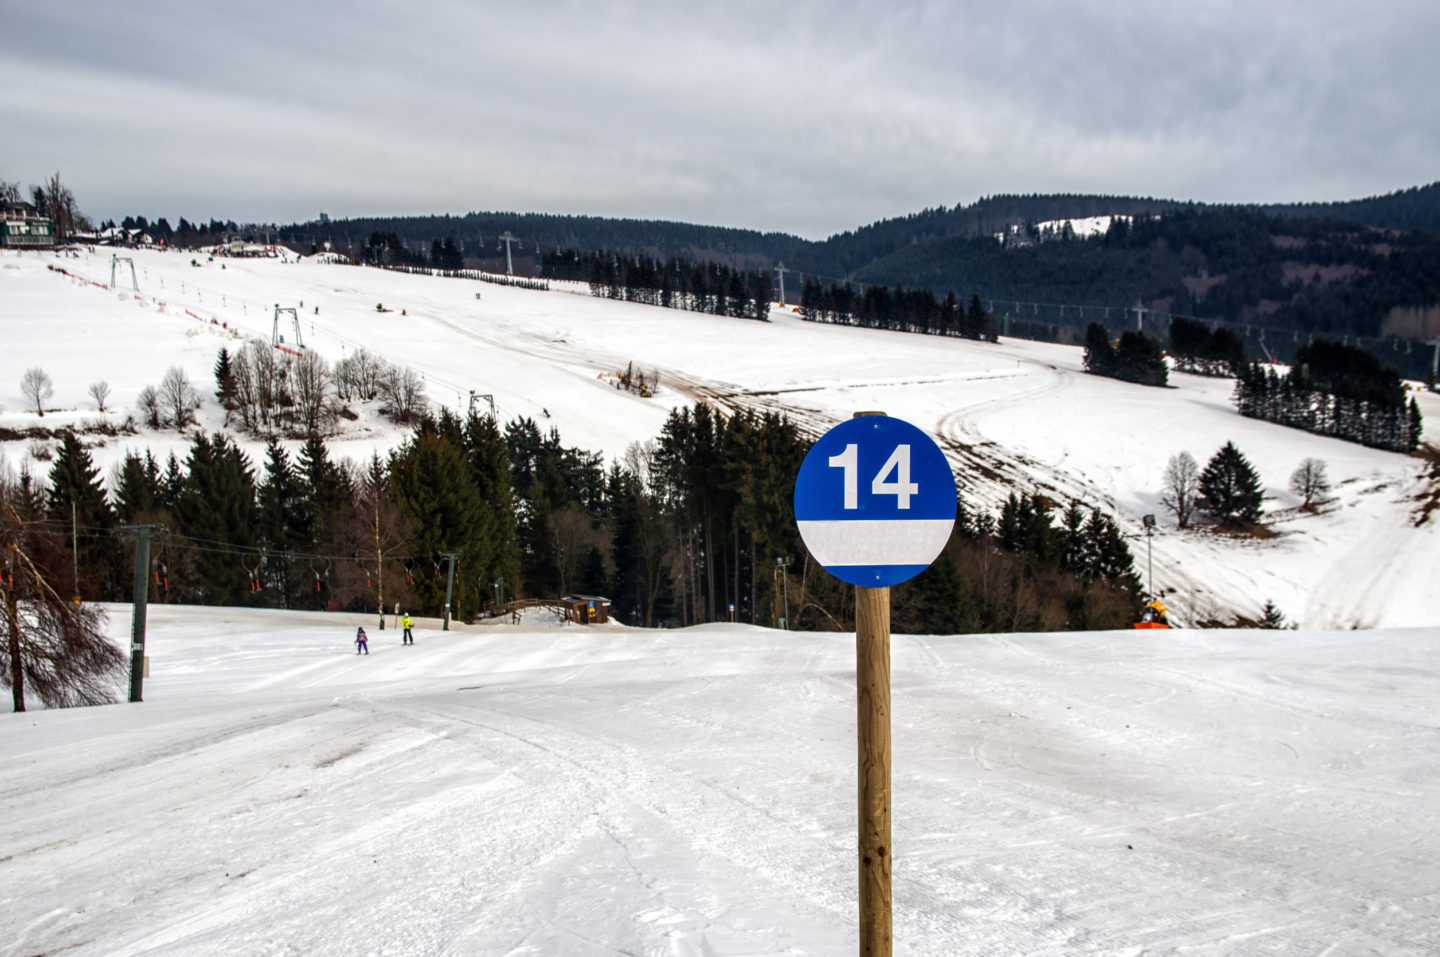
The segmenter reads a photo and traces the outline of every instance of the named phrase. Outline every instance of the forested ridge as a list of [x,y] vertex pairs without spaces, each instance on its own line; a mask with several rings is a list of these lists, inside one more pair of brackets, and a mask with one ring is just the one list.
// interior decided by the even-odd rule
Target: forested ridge
[[[813,241],[779,233],[649,220],[492,212],[445,216],[327,219],[280,228],[281,237],[303,249],[328,240],[366,260],[382,242],[397,260],[423,262],[443,253],[452,269],[456,252],[470,267],[504,268],[508,230],[516,272],[534,276],[563,249],[590,258],[708,261],[767,274],[783,263],[792,301],[809,282],[831,289],[849,284],[859,297],[872,285],[927,290],[939,301],[952,292],[963,302],[977,295],[1006,332],[1078,342],[1087,324],[1098,321],[1115,331],[1140,321],[1162,337],[1175,316],[1231,325],[1253,357],[1287,359],[1293,347],[1317,334],[1361,338],[1369,348],[1410,349],[1407,357],[1390,357],[1408,376],[1420,377],[1426,360],[1413,347],[1440,333],[1440,183],[1366,199],[1332,203],[1225,206],[1143,197],[1070,194],[991,196],[967,205],[926,209]],[[1064,229],[1042,231],[1037,224],[1093,216],[1119,216],[1100,235],[1077,238]]]

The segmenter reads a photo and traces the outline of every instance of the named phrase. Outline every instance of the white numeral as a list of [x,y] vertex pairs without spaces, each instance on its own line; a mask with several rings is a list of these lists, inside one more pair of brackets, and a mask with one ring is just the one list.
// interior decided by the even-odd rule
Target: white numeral
[[849,443],[841,454],[829,457],[828,463],[831,468],[838,467],[843,469],[844,493],[843,508],[849,510],[858,509],[858,480],[857,476],[858,460],[858,445]]
[[[919,493],[918,484],[910,482],[910,445],[904,444],[898,446],[872,482],[872,495],[895,495],[897,499],[897,509],[908,510],[910,506],[910,497]],[[892,472],[896,473],[894,482],[885,480]]]
[[[909,510],[911,496],[919,494],[918,484],[910,482],[910,465],[911,445],[903,444],[898,446],[872,481],[871,492],[875,495],[895,495],[898,510]],[[843,508],[847,510],[858,510],[858,445],[849,443],[842,453],[832,456],[828,460],[829,467],[843,469]]]

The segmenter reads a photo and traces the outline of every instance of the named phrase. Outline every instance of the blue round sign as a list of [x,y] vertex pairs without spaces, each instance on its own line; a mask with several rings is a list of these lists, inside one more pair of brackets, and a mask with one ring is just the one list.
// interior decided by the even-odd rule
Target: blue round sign
[[878,415],[857,417],[837,425],[816,441],[803,461],[795,484],[794,509],[800,534],[813,558],[838,578],[855,585],[881,588],[906,581],[925,569],[941,553],[950,535],[956,512],[954,473],[939,446],[923,431],[904,420]]

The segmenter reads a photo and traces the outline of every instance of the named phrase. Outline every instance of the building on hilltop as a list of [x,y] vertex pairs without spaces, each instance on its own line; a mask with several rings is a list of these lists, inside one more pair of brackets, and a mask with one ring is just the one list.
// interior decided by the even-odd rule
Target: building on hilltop
[[27,249],[52,249],[55,245],[55,231],[53,221],[48,217],[41,215],[35,206],[24,202],[0,202],[0,248]]

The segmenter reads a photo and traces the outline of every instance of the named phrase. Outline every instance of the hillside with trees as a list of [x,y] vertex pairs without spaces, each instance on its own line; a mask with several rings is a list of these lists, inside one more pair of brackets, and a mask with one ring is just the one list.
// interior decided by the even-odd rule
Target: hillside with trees
[[[437,216],[328,219],[278,228],[281,238],[304,252],[326,242],[359,260],[459,267],[502,269],[506,262],[505,233],[516,238],[509,251],[518,273],[556,275],[563,254],[588,264],[591,258],[709,261],[748,271],[771,271],[783,263],[793,290],[814,282],[832,298],[846,286],[859,298],[876,286],[930,291],[938,302],[953,291],[963,302],[978,296],[1003,333],[1078,343],[1088,323],[1099,321],[1115,333],[1138,324],[1163,337],[1177,316],[1230,329],[1250,357],[1287,359],[1295,346],[1317,334],[1360,338],[1372,351],[1389,347],[1400,355],[1386,358],[1408,376],[1420,378],[1428,364],[1422,347],[1440,328],[1440,183],[1366,199],[1331,203],[1224,206],[1146,197],[1073,194],[991,196],[969,204],[925,209],[812,241],[784,234],[652,220],[492,212]],[[1083,217],[1115,217],[1098,236],[1078,236],[1062,222]]]

